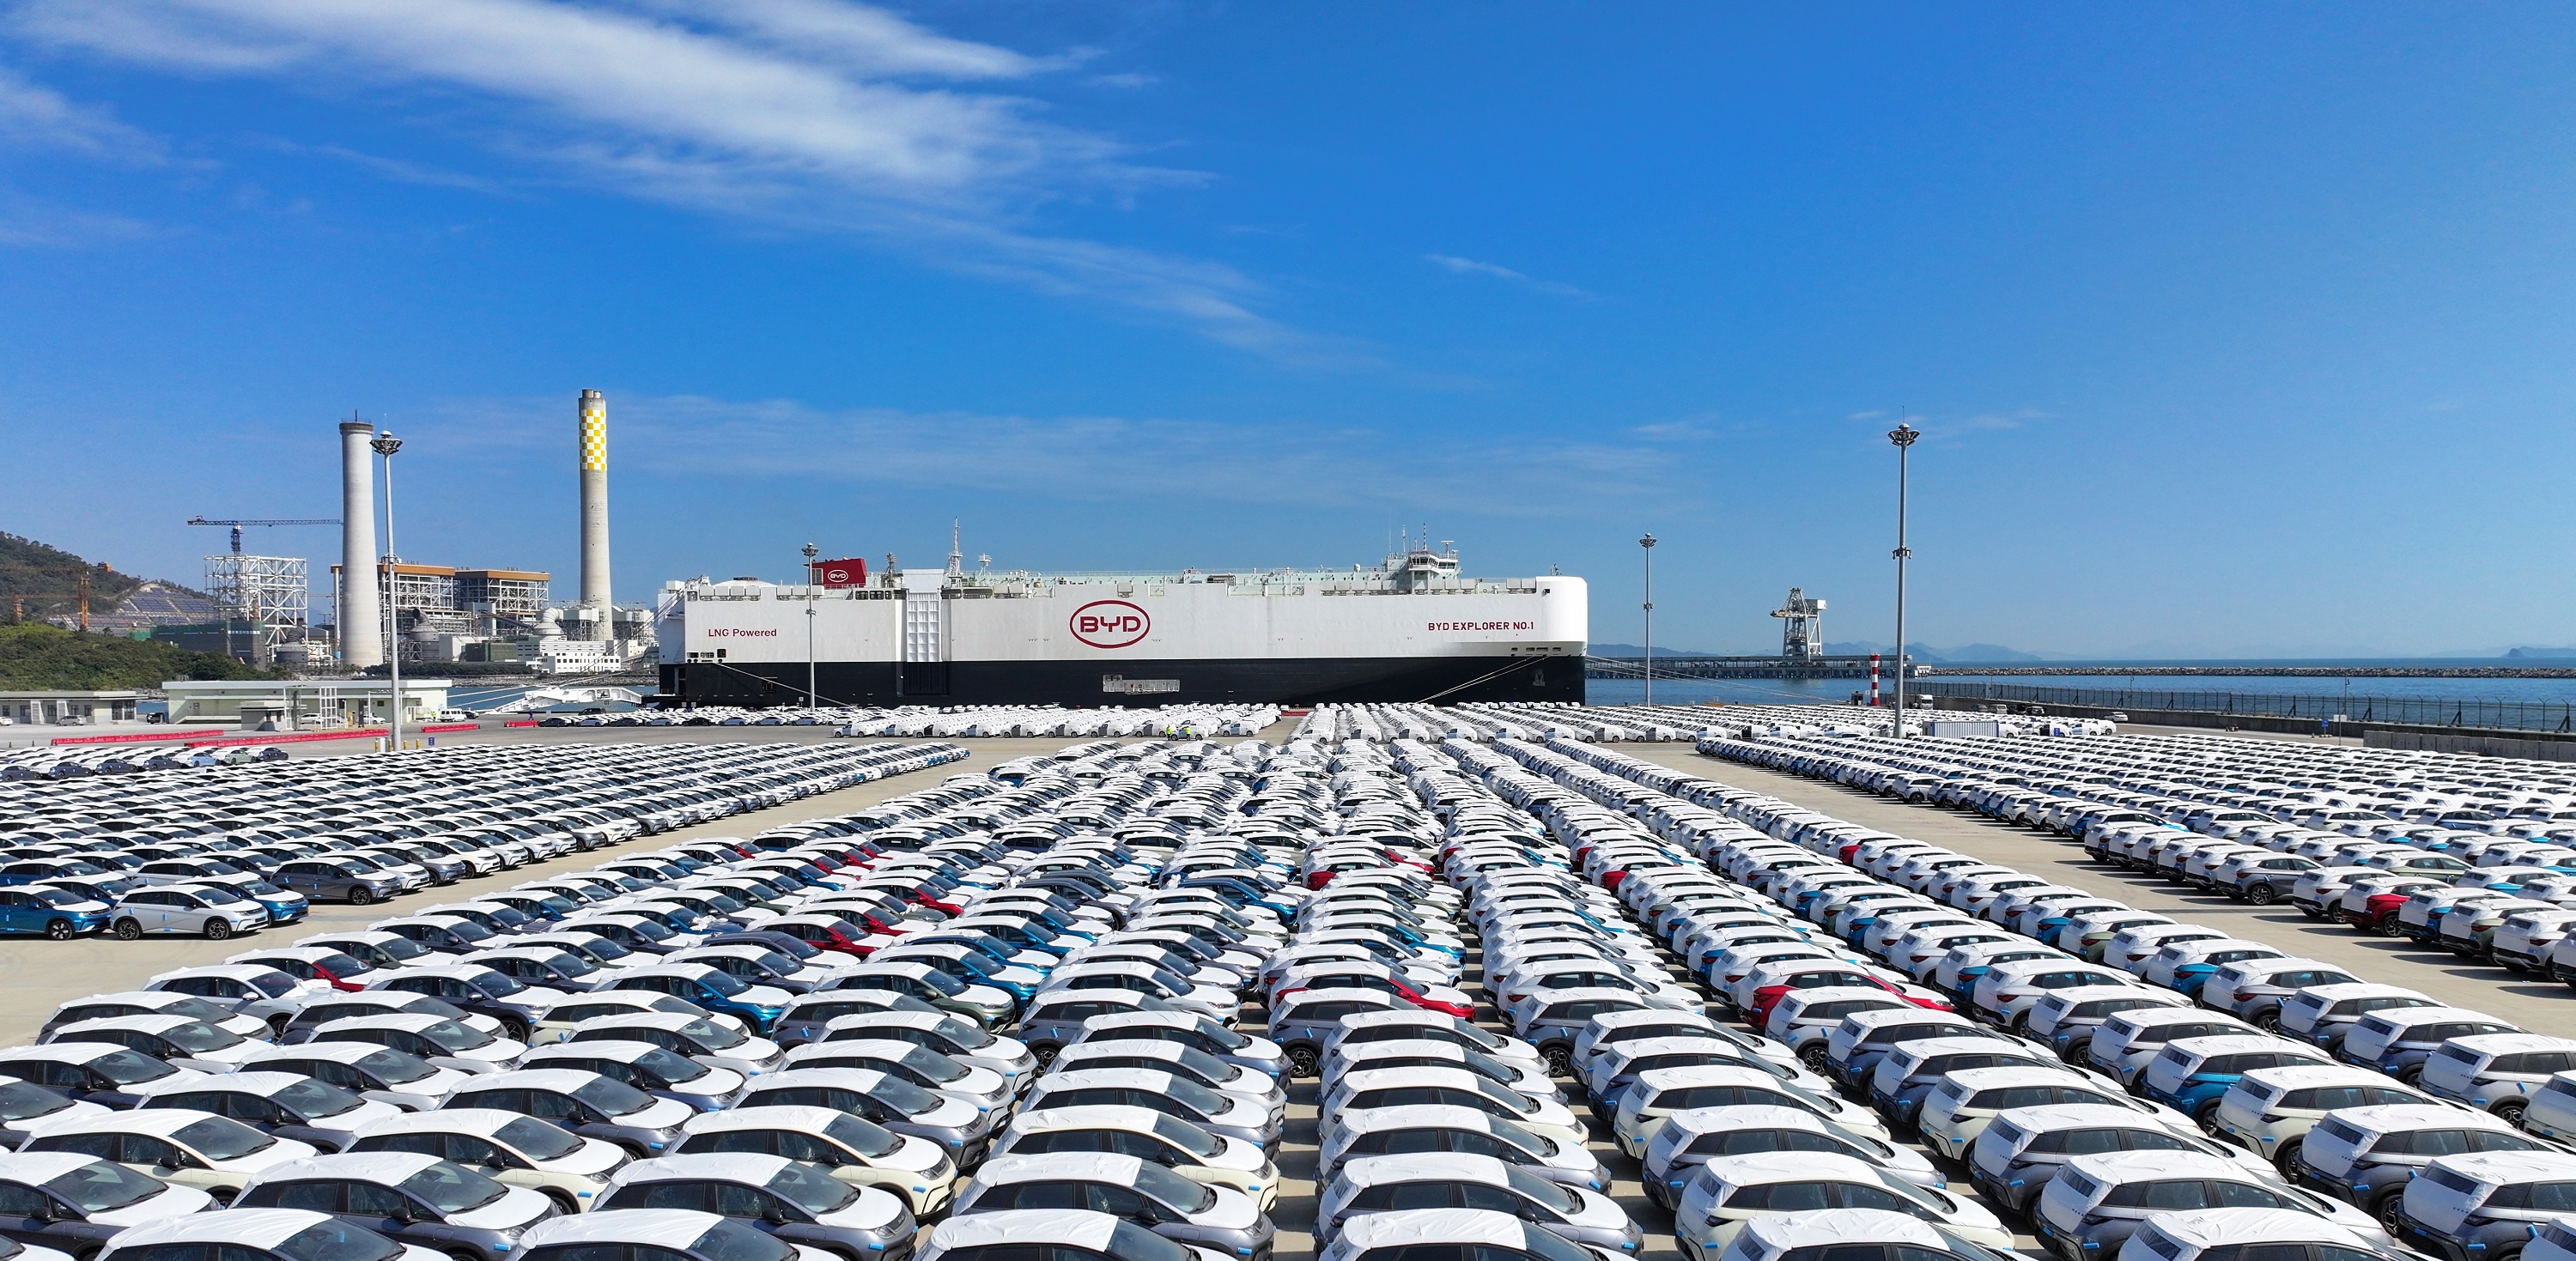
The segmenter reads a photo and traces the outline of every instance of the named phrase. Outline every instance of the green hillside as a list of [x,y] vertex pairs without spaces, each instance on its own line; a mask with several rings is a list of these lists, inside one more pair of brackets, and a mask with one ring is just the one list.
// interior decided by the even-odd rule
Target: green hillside
[[87,573],[90,609],[94,615],[115,608],[123,598],[141,584],[142,578],[117,572],[106,565],[87,562],[82,557],[22,536],[0,532],[0,620],[32,622],[59,615],[76,615],[82,574]]
[[209,680],[275,677],[274,672],[255,669],[224,655],[188,651],[169,644],[100,634],[82,634],[43,624],[0,625],[0,689],[84,690],[157,687],[167,680]]

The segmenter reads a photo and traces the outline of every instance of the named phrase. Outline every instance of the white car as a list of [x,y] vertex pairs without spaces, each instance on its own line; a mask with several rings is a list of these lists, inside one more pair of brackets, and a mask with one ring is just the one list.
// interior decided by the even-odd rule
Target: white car
[[1764,1216],[1838,1208],[1880,1209],[1938,1222],[1963,1238],[1992,1249],[2009,1250],[2012,1235],[1989,1209],[1971,1199],[1916,1185],[1892,1171],[1850,1156],[1805,1152],[1719,1158],[1706,1163],[1685,1188],[1675,1212],[1675,1236],[1683,1252],[1694,1261],[1714,1261],[1751,1220]]

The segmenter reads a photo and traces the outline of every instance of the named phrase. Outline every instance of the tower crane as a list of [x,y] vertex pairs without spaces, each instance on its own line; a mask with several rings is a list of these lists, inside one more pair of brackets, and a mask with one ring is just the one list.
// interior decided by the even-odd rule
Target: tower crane
[[242,526],[336,526],[342,524],[341,519],[210,519],[198,515],[185,523],[192,526],[230,526],[230,550],[233,555],[242,555]]

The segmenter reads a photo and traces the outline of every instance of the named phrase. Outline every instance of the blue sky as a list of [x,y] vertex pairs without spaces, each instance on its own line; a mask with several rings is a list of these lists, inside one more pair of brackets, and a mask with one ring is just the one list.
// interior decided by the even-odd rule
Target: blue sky
[[[608,392],[619,596],[695,573],[788,576],[799,545],[935,565],[953,516],[997,566],[1092,569],[1358,563],[1408,526],[1459,541],[1472,572],[1590,576],[1597,640],[1637,638],[1637,533],[1655,531],[1659,642],[1750,651],[1777,643],[1768,611],[1793,582],[1829,599],[1829,638],[1889,638],[1894,417],[1917,423],[1912,639],[2103,655],[2378,654],[2576,642],[2563,481],[2571,460],[2572,11],[2557,7],[1584,6],[931,3],[897,10],[826,0],[0,0],[0,524],[139,571],[190,578],[221,537],[186,516],[329,516],[336,502],[332,422],[357,409],[411,440],[398,472],[404,554],[444,564],[548,566],[573,590],[573,396]],[[277,532],[263,546],[328,557],[330,531]]]

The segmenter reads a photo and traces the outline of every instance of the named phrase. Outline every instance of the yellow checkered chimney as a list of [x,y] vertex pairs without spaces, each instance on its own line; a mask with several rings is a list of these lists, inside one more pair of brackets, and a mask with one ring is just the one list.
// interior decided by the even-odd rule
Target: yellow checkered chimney
[[577,638],[606,639],[611,633],[612,602],[607,497],[607,427],[604,396],[599,390],[583,389],[578,400],[578,450],[580,485],[580,601],[584,611],[595,615],[582,617],[571,630]]

